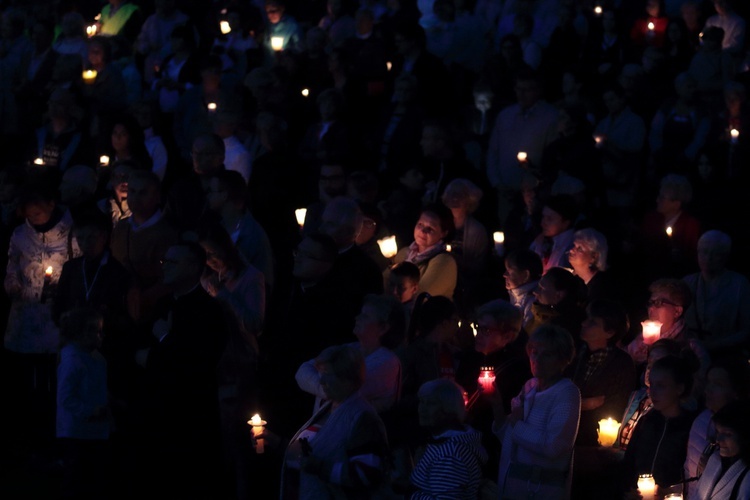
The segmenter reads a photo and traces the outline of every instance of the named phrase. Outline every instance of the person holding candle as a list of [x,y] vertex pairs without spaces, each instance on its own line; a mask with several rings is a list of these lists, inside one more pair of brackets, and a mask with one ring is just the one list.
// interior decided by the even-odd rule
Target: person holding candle
[[743,498],[750,498],[750,478],[748,474],[750,467],[750,435],[747,424],[750,419],[750,404],[746,401],[734,401],[729,403],[716,413],[713,418],[717,433],[716,437],[718,448],[711,456],[697,485],[695,498],[718,500],[731,500]]
[[568,259],[573,269],[574,274],[580,277],[586,285],[588,302],[598,299],[618,299],[620,295],[619,291],[607,271],[608,244],[605,235],[592,228],[585,228],[575,232],[573,246],[568,252]]
[[107,185],[107,187],[111,194],[97,202],[98,209],[106,214],[111,218],[113,227],[121,220],[129,218],[132,214],[127,203],[128,185],[129,176],[133,169],[133,165],[127,162],[122,162],[112,168]]
[[179,99],[187,90],[199,84],[201,80],[201,69],[196,52],[194,33],[188,26],[178,25],[173,28],[170,33],[169,44],[171,52],[165,56],[154,73],[154,78],[151,84],[151,89],[158,93],[158,101],[159,109],[167,119],[167,124],[171,121],[172,113],[176,110]]
[[93,155],[79,123],[83,116],[82,111],[77,105],[72,91],[64,88],[56,88],[51,94],[48,101],[47,118],[42,126],[35,131],[34,149],[30,154],[34,157],[43,159],[45,165],[64,171],[69,165],[82,164],[87,164]]
[[645,7],[645,16],[638,18],[633,25],[630,35],[631,41],[635,48],[641,50],[647,46],[655,46],[661,48],[664,44],[667,26],[669,19],[664,13],[664,0],[647,0]]
[[677,356],[667,356],[655,362],[651,368],[648,381],[649,385],[648,393],[654,408],[638,421],[624,455],[622,468],[623,490],[628,496],[636,487],[639,474],[652,474],[657,487],[663,488],[679,483],[682,479],[682,465],[685,461],[689,431],[696,414],[682,407],[681,401],[690,395],[693,382],[693,368],[689,362]]
[[110,130],[110,140],[108,146],[103,150],[103,154],[108,156],[112,165],[123,160],[136,164],[139,169],[150,170],[152,166],[153,161],[145,145],[145,138],[143,130],[133,116],[126,113],[124,113],[113,119],[113,124]]
[[736,2],[733,0],[714,0],[712,1],[716,14],[707,18],[704,28],[704,32],[711,27],[718,27],[724,30],[725,35],[722,44],[722,49],[729,53],[739,58],[745,45],[746,24],[746,20],[736,12],[735,7]]
[[581,400],[579,390],[572,381],[564,376],[564,371],[574,358],[575,350],[572,338],[568,332],[558,326],[544,325],[532,333],[526,346],[533,378],[527,381],[520,393],[511,400],[511,414],[506,413],[503,398],[499,391],[495,391],[492,399],[494,418],[493,430],[502,443],[502,452],[498,480],[502,498],[526,498],[530,495],[551,500],[569,498],[573,448],[578,428]]
[[[295,18],[290,15],[286,12],[286,0],[265,0],[265,11],[267,22],[265,27],[264,42],[264,65],[270,67],[276,59],[276,52],[286,50],[301,51],[304,38],[301,28]],[[280,39],[280,47],[273,46],[274,39]]]

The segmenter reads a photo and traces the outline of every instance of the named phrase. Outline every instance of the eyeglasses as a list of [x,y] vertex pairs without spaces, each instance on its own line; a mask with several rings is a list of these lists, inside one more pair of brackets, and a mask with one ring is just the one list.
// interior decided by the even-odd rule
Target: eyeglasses
[[650,300],[647,303],[648,307],[660,308],[661,307],[665,304],[673,306],[679,306],[679,304],[677,304],[666,299],[658,298],[660,299]]

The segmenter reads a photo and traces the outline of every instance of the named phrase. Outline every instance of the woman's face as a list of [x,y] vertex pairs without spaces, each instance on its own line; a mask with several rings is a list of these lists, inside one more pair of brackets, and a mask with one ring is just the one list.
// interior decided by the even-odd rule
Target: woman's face
[[426,249],[438,243],[447,236],[447,230],[443,230],[439,217],[435,214],[428,212],[423,212],[416,224],[414,230],[414,239],[420,250]]
[[123,152],[129,150],[129,134],[125,126],[121,124],[116,124],[113,129],[111,137],[111,142],[113,149],[117,152]]
[[654,409],[661,411],[671,408],[675,405],[679,404],[682,393],[684,390],[684,386],[677,383],[670,371],[663,369],[651,369],[649,377],[649,385],[648,392],[653,404]]
[[505,282],[505,286],[507,290],[515,289],[523,285],[529,281],[530,273],[513,266],[506,262],[505,267],[506,271],[503,275]]
[[318,372],[320,376],[320,380],[321,386],[327,398],[334,402],[341,402],[345,400],[355,392],[356,390],[353,383],[342,379],[335,375],[331,366],[327,364],[323,364],[318,367]]
[[91,65],[96,68],[97,68],[105,64],[104,55],[104,49],[100,43],[90,43],[88,51],[88,60]]
[[730,458],[738,456],[741,452],[740,441],[738,434],[734,429],[718,424],[716,424],[716,440],[719,446],[720,457]]
[[549,380],[559,377],[563,372],[567,364],[552,347],[546,343],[540,342],[530,342],[527,345],[527,353],[529,358],[532,375],[538,379]]
[[564,298],[564,294],[556,289],[551,281],[547,276],[543,276],[539,281],[536,290],[533,292],[536,298],[536,300],[539,304],[551,306],[558,304]]
[[40,202],[31,203],[26,206],[24,210],[24,215],[30,224],[37,226],[45,224],[50,220],[55,204],[53,201],[45,202],[40,201]]
[[542,211],[541,227],[543,236],[548,237],[553,237],[562,233],[568,229],[570,225],[570,221],[565,220],[559,213],[548,207],[544,207]]
[[604,320],[601,318],[589,316],[582,322],[581,329],[581,339],[591,348],[597,346],[606,345],[609,339],[613,336],[613,332],[606,330]]
[[596,253],[591,251],[588,247],[579,240],[575,240],[574,245],[568,252],[568,259],[571,265],[574,269],[581,270],[596,267],[596,263],[597,257]]
[[662,323],[662,331],[666,331],[670,329],[678,319],[682,316],[683,308],[674,302],[666,291],[658,290],[651,294],[648,304],[648,310],[649,320],[658,321]]
[[707,375],[707,381],[705,391],[705,406],[714,413],[718,411],[731,401],[737,398],[737,394],[732,386],[729,374],[724,368],[717,367],[710,369]]

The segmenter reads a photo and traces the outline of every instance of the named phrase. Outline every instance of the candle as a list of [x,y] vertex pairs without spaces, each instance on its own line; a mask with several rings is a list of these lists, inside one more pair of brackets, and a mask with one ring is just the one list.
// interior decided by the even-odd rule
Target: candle
[[389,60],[386,64],[387,71],[391,71],[392,67],[392,64]]
[[278,52],[283,50],[284,42],[284,37],[274,36],[272,37],[271,38],[271,46],[273,50]]
[[504,252],[504,232],[498,231],[493,233],[493,238],[495,251],[499,256],[503,256]]
[[105,155],[101,155],[103,156],[100,156],[100,166],[104,166],[105,167],[109,165],[110,160],[109,156]]
[[680,493],[671,493],[664,496],[664,500],[683,500],[683,495]]
[[604,141],[605,139],[603,135],[597,134],[593,134],[593,138],[595,142],[595,147],[599,148],[599,147],[603,146]]
[[231,31],[231,27],[228,21],[224,20],[220,21],[220,29],[221,33],[225,35],[230,33]]
[[51,279],[51,277],[53,273],[53,268],[52,266],[48,266],[45,271],[45,278]]
[[207,104],[207,109],[209,113],[214,113],[217,109],[217,104],[213,102],[211,102]]
[[85,83],[89,84],[93,84],[96,79],[97,75],[97,71],[92,69],[87,70],[83,71],[82,76],[83,79]]
[[517,160],[522,163],[526,162],[527,160],[527,153],[522,151],[517,153]]
[[599,429],[598,430],[598,441],[601,446],[610,447],[614,444],[619,434],[620,423],[610,418],[603,419],[598,422]]
[[452,246],[449,244],[447,244],[446,247],[446,251],[450,253],[452,250]]
[[733,127],[730,131],[731,140],[731,144],[736,144],[738,143],[738,139],[740,134],[738,129],[734,128]]
[[653,33],[653,32],[655,29],[655,25],[653,22],[649,22],[647,26],[649,33]]
[[668,226],[665,231],[667,235],[667,236],[671,238],[673,233],[673,228],[670,226]]
[[644,475],[639,475],[637,484],[638,486],[638,490],[643,500],[654,500],[655,496],[655,491],[656,487],[654,479],[651,474],[642,474]]
[[472,330],[473,336],[476,337],[478,332],[475,324],[474,323],[470,323],[472,324],[470,325]]
[[264,453],[264,439],[256,437],[263,432],[263,428],[268,423],[264,420],[262,420],[259,414],[255,414],[247,423],[252,426],[252,432],[256,442],[255,447],[256,454],[260,454]]
[[377,240],[380,250],[383,256],[389,259],[393,258],[398,252],[396,240],[395,235],[393,235]]
[[494,388],[496,376],[492,367],[481,367],[479,376],[478,381],[479,386],[483,392],[491,392]]
[[601,15],[603,11],[602,7],[600,5],[596,5],[594,8],[594,12],[597,17],[601,16]]
[[92,37],[96,35],[97,29],[97,25],[95,24],[86,27],[86,32],[88,37]]
[[643,340],[646,345],[650,345],[659,340],[662,323],[658,321],[647,320],[642,322]]
[[44,160],[41,158],[36,158],[33,163],[36,165],[44,165]]
[[309,89],[305,88],[301,91],[302,96],[307,97],[309,96]]
[[300,208],[295,210],[295,214],[296,220],[301,229],[304,225],[305,220],[306,216],[306,208]]

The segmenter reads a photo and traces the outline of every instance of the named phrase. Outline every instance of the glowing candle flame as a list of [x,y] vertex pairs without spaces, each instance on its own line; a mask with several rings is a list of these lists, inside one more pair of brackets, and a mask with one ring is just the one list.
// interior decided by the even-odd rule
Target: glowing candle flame
[[392,67],[392,64],[389,60],[386,64],[387,71],[391,71]]
[[304,226],[304,224],[306,216],[306,208],[295,209],[295,215],[297,222],[300,227]]
[[478,332],[476,325],[473,323],[471,323],[471,327],[474,338],[475,337],[477,336]]
[[220,29],[221,33],[225,35],[230,33],[231,31],[231,27],[228,21],[222,20],[224,21],[220,21]]
[[393,257],[397,254],[398,251],[395,234],[387,237],[377,240],[380,250],[383,256],[389,259]]
[[274,36],[275,37],[271,37],[271,46],[274,51],[282,51],[284,46],[284,37]]
[[647,26],[649,31],[653,31],[655,28],[655,24],[653,22],[649,22]]
[[452,252],[452,246],[449,244],[447,244],[446,247],[446,251],[448,252]]
[[662,323],[658,321],[648,320],[642,322],[643,340],[646,345],[650,345],[654,343],[659,340],[661,331]]
[[255,426],[262,425],[262,420],[259,414],[254,414],[256,415],[253,415],[250,421],[251,425]]
[[600,16],[602,14],[603,10],[601,6],[598,5],[594,7],[594,13],[598,16]]
[[496,376],[492,367],[480,367],[480,374],[478,379],[478,383],[481,388],[483,392],[489,392],[493,390],[496,378]]
[[96,35],[97,30],[97,26],[95,24],[86,27],[86,32],[88,37],[92,37]]
[[671,226],[668,226],[665,231],[667,235],[667,236],[671,238],[673,233],[673,230]]
[[528,156],[526,152],[520,151],[522,152],[518,152],[517,157],[518,161],[521,162],[526,162]]
[[215,112],[217,109],[217,104],[213,102],[211,102],[207,104],[207,110],[210,112]]
[[505,235],[504,237],[504,232],[500,231],[493,233],[493,239],[495,243],[500,243],[500,244],[504,243]]
[[620,423],[610,418],[605,419],[603,419],[598,422],[599,427],[598,432],[598,440],[600,445],[606,447],[612,447],[619,435]]
[[654,477],[650,474],[642,474],[644,475],[639,475],[637,484],[639,492],[643,500],[654,500],[656,487]]
[[109,156],[105,155],[101,155],[103,156],[100,156],[100,165],[103,166],[108,166],[110,161],[110,160]]
[[730,133],[731,139],[733,144],[736,144],[738,140],[740,133],[738,129],[734,128],[733,127],[730,131]]
[[97,76],[97,71],[93,69],[89,69],[84,71],[83,70],[82,77],[85,83],[93,83],[95,80]]
[[302,88],[301,94],[302,96],[307,97],[309,96],[309,89],[305,88],[303,90]]
[[45,275],[48,277],[51,277],[53,273],[53,268],[52,266],[48,266],[45,271]]
[[41,158],[37,158],[34,160],[34,164],[37,165],[44,165],[44,160]]

